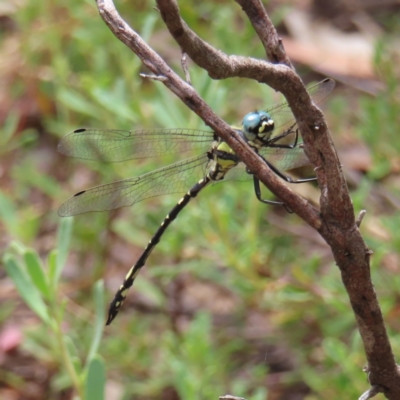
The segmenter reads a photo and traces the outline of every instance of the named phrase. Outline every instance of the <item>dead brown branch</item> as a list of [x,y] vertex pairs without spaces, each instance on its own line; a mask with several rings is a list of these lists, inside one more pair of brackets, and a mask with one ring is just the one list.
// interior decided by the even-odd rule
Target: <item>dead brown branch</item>
[[180,16],[176,0],[157,0],[157,5],[163,19],[171,34],[184,52],[197,64],[208,71],[211,78],[222,79],[233,77],[246,77],[268,85],[284,94],[295,116],[304,141],[306,153],[315,168],[321,192],[320,212],[281,182],[242,139],[222,120],[217,116],[192,87],[175,74],[159,55],[148,46],[139,35],[124,22],[117,12],[111,0],[97,0],[100,14],[113,33],[139,57],[147,68],[225,141],[256,176],[293,211],[318,232],[330,246],[335,260],[341,272],[343,281],[349,296],[363,342],[368,363],[370,385],[382,388],[386,397],[391,400],[400,400],[400,376],[387,335],[382,315],[371,280],[369,263],[370,253],[361,236],[339,160],[322,113],[313,103],[285,53],[281,41],[259,0],[237,0],[247,15],[261,40],[272,63],[245,57],[227,55],[209,45],[192,32]]

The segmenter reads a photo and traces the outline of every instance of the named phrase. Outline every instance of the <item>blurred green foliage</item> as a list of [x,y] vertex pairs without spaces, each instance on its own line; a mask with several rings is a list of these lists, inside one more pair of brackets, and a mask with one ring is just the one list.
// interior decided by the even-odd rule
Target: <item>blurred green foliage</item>
[[[16,47],[20,68],[10,93],[14,102],[29,95],[40,106],[41,128],[28,127],[15,134],[22,121],[18,106],[12,110],[1,130],[1,155],[6,157],[7,183],[0,190],[0,214],[5,236],[12,244],[2,261],[21,297],[45,325],[26,323],[24,349],[41,363],[56,368],[51,380],[51,399],[70,386],[83,398],[125,399],[210,399],[227,392],[258,400],[268,398],[268,391],[295,393],[299,381],[310,388],[301,392],[307,400],[334,398],[356,398],[368,387],[362,369],[365,362],[362,345],[339,273],[325,244],[295,216],[286,214],[283,209],[263,206],[255,198],[251,184],[231,182],[208,188],[183,211],[154,252],[115,322],[105,332],[100,344],[103,293],[96,283],[103,275],[108,283],[105,298],[110,301],[121,280],[179,196],[152,199],[114,213],[95,213],[77,217],[71,234],[67,222],[61,222],[58,242],[55,234],[59,219],[56,213],[58,206],[75,192],[94,185],[141,174],[174,161],[170,158],[106,165],[67,159],[55,153],[58,138],[81,126],[122,129],[160,127],[204,128],[203,122],[181,104],[161,83],[139,78],[139,73],[145,70],[136,57],[112,35],[99,16],[94,1],[37,1],[24,3],[12,17],[16,24]],[[361,229],[375,254],[372,260],[372,274],[388,325],[394,350],[399,350],[398,325],[399,214],[381,215],[382,205],[374,199],[375,193],[398,193],[398,179],[390,179],[398,162],[398,73],[390,59],[390,49],[378,44],[375,64],[388,88],[377,97],[357,96],[357,115],[342,96],[334,99],[331,112],[327,112],[334,134],[351,126],[356,137],[368,146],[374,162],[353,192],[356,213],[365,208],[369,211]],[[263,49],[249,23],[237,5],[223,0],[213,3],[180,2],[183,18],[200,36],[225,53],[263,58]],[[193,86],[218,114],[231,123],[238,123],[245,112],[268,106],[277,99],[269,88],[244,79],[212,81],[203,70],[189,63]],[[170,39],[152,2],[120,2],[119,12],[182,76],[179,47]],[[12,320],[20,305],[6,300],[0,321]],[[17,388],[21,384],[17,374],[2,382]],[[284,11],[279,7],[271,16],[278,23]],[[88,288],[95,286],[95,305]],[[178,315],[174,314],[174,301],[180,304]],[[47,267],[43,267],[42,255],[48,255]],[[265,377],[277,377],[277,387]]]
[[[25,344],[26,350],[44,360],[54,360],[63,366],[53,379],[52,386],[56,393],[72,386],[80,398],[90,400],[100,400],[105,398],[104,362],[97,354],[101,339],[105,322],[104,315],[104,291],[102,282],[98,282],[93,285],[94,289],[95,315],[93,323],[94,327],[90,340],[90,346],[79,347],[76,343],[83,343],[81,336],[79,341],[72,337],[77,334],[72,330],[67,334],[63,332],[64,314],[68,303],[59,297],[61,273],[67,258],[72,226],[72,219],[65,219],[60,223],[57,241],[57,249],[48,255],[47,266],[43,265],[38,254],[34,250],[28,249],[17,243],[12,243],[3,257],[4,266],[21,297],[32,311],[39,317],[43,324],[33,329],[27,333],[28,338]],[[3,382],[12,385],[12,381],[22,384],[10,374],[7,381]],[[82,364],[81,357],[86,353],[86,363]],[[92,329],[89,325],[84,333],[88,334]]]

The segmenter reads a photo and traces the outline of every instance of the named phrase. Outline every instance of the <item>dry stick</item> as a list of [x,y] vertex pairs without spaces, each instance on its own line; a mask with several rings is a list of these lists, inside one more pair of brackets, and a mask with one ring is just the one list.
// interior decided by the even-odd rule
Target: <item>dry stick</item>
[[284,49],[281,38],[276,33],[276,31],[262,3],[258,1],[236,0],[248,17],[252,25],[265,49],[268,58],[270,62],[284,64],[293,69],[291,62]]
[[[249,170],[257,176],[277,196],[284,199],[288,206],[314,228],[318,228],[320,224],[318,212],[304,199],[286,185],[262,162],[257,154],[236,134],[234,130],[215,114],[194,89],[173,72],[159,55],[150,48],[137,33],[130,28],[117,12],[111,0],[97,0],[100,14],[113,33],[134,52],[138,55],[146,67],[157,76],[162,76],[166,78],[162,83],[175,94],[226,142],[245,163]],[[285,66],[273,66],[263,61],[257,60],[250,60],[243,57],[236,57],[232,62],[239,70],[246,71],[251,63],[259,71],[270,68],[272,74],[280,77],[285,76],[284,71],[292,71]]]
[[[222,52],[215,49],[196,35],[181,18],[176,1],[172,0],[157,0],[158,8],[165,23],[171,34],[184,52],[188,54],[195,63],[207,70],[210,76],[215,79],[222,79],[230,77],[239,77],[253,79],[266,84],[273,88],[282,92],[286,97],[303,132],[304,138],[304,130],[309,131],[308,126],[313,127],[321,137],[327,130],[321,111],[313,104],[305,88],[297,74],[290,68],[282,64],[275,65],[259,60],[246,57],[228,56]],[[271,43],[279,43],[280,40],[270,20],[266,18],[265,9],[263,13],[257,15],[257,21],[252,24],[257,26],[259,36],[265,40],[269,33],[274,35],[277,39],[265,42],[264,47]],[[310,141],[305,138],[305,152],[313,164],[319,167],[316,171],[319,183],[323,192],[327,181],[319,152],[306,146]],[[265,181],[263,181],[272,192],[285,201],[288,206],[292,207],[291,199],[283,197],[278,193]],[[330,155],[326,155],[329,165],[329,160],[338,160],[335,151],[331,143],[331,150]],[[246,3],[245,11],[252,11],[260,9],[257,1],[255,7],[249,7]],[[293,210],[309,223],[297,210]],[[331,192],[337,193],[340,199],[339,191],[336,189]],[[318,228],[319,222],[312,226]],[[261,31],[261,26],[264,26],[264,31]],[[301,121],[308,121],[307,125]],[[251,15],[254,17],[255,11]],[[262,181],[261,177],[257,177]]]
[[[363,241],[357,226],[351,201],[332,140],[321,112],[312,102],[299,78],[291,68],[285,65],[275,65],[259,60],[235,56],[228,56],[198,38],[181,19],[176,1],[172,0],[158,0],[157,3],[163,19],[171,33],[182,49],[186,53],[200,66],[206,69],[212,78],[219,79],[230,77],[245,77],[265,83],[284,94],[296,118],[305,143],[305,152],[315,167],[321,191],[321,210],[320,214],[306,201],[288,188],[261,162],[257,156],[235,133],[226,123],[216,116],[190,85],[181,80],[165,63],[119,16],[110,0],[98,0],[98,5],[101,16],[116,36],[141,58],[142,62],[156,75],[168,78],[163,83],[175,94],[226,142],[254,174],[276,195],[280,198],[307,223],[316,229],[331,247],[336,262],[342,272],[342,279],[348,293],[362,339],[368,361],[369,380],[371,384],[380,386],[389,400],[400,400],[400,378],[384,325],[382,316],[370,277],[369,260],[370,252]],[[278,36],[265,11],[261,13],[260,2],[255,0],[239,2],[248,15],[267,49],[267,53],[288,65]],[[270,43],[275,44],[269,49]]]
[[[212,78],[220,79],[229,76],[251,77],[281,91],[285,96],[296,118],[305,143],[305,152],[316,168],[316,172],[321,190],[321,225],[318,231],[331,247],[335,260],[341,271],[343,281],[349,296],[363,342],[369,366],[371,384],[375,384],[385,388],[385,395],[390,399],[400,399],[400,378],[385,328],[382,315],[371,280],[369,263],[370,251],[365,244],[358,229],[352,204],[334,145],[322,115],[318,109],[310,104],[310,100],[303,87],[298,85],[299,78],[288,69],[284,72],[286,78],[268,68],[263,73],[259,73],[258,67],[249,60],[246,71],[235,67],[236,58],[227,56],[213,49],[194,34],[181,19],[175,0],[158,0],[160,12],[169,30],[183,50],[197,63],[207,70]],[[266,48],[272,43],[272,49],[266,54],[279,54],[275,57],[287,64],[286,58],[279,52],[283,49],[275,45],[281,43],[275,29],[265,13],[261,11],[260,2],[256,0],[251,1],[237,0],[247,14]],[[280,197],[288,204],[288,198]],[[269,188],[269,184],[263,181]]]

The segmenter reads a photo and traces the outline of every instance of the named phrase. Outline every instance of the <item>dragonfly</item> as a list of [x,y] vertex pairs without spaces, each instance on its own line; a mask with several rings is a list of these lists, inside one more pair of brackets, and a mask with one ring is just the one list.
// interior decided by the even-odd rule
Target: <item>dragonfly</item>
[[[157,196],[175,193],[185,193],[164,219],[136,262],[130,269],[110,304],[106,325],[110,324],[117,315],[126,297],[138,274],[170,225],[191,200],[197,196],[203,189],[211,184],[232,180],[253,180],[254,191],[258,200],[267,204],[284,205],[282,202],[262,199],[260,183],[256,177],[250,173],[232,149],[212,131],[185,129],[109,130],[80,128],[63,137],[57,149],[64,155],[82,159],[109,162],[115,162],[174,154],[196,150],[203,150],[202,154],[155,170],[136,177],[121,180],[78,192],[63,204],[58,211],[59,216],[64,217],[72,216],[89,212],[113,210],[121,207],[130,206],[140,201]],[[304,152],[294,117],[287,102],[284,101],[266,110],[250,112],[244,116],[240,127],[233,127],[237,134],[248,143],[277,176],[290,183],[300,183],[312,181],[315,177],[294,180],[283,172],[306,165],[310,163]],[[307,88],[314,103],[318,104],[334,89],[335,81],[329,78]]]

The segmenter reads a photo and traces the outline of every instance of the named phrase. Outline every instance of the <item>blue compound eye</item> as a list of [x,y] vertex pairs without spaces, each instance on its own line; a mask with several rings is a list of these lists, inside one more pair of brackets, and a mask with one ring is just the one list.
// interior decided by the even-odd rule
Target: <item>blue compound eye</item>
[[252,135],[261,136],[265,136],[269,133],[273,131],[274,127],[274,121],[268,113],[264,111],[257,111],[246,114],[242,122],[243,129],[245,133]]

